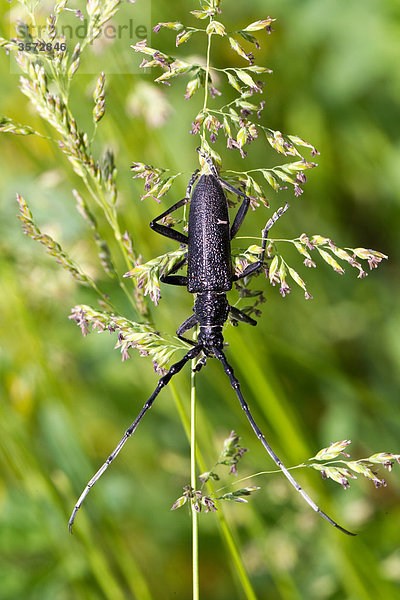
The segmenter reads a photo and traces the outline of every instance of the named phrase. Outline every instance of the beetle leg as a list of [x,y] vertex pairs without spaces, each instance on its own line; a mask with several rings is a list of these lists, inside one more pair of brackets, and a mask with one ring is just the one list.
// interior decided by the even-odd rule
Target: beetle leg
[[263,265],[264,255],[265,252],[263,252],[262,255],[263,256],[262,260],[259,260],[247,266],[241,274],[237,275],[232,276],[232,282],[237,281],[253,274],[257,272],[261,269]]
[[198,323],[198,320],[195,314],[193,314],[185,320],[179,327],[176,332],[178,338],[190,344],[191,345],[196,346],[196,342],[193,341],[188,339],[182,335],[182,334],[191,329]]
[[223,187],[238,196],[248,200],[250,203],[250,198],[243,192],[237,188],[236,188],[229,183],[222,179],[218,176],[218,179],[222,186]]
[[193,186],[197,178],[199,170],[197,168],[189,180],[186,192],[186,197],[176,203],[150,222],[150,227],[159,234],[186,245],[188,244],[188,236],[172,228],[158,223],[158,221],[185,205],[189,202]]
[[253,326],[257,325],[257,321],[256,321],[244,312],[233,306],[229,306],[229,311],[235,320],[243,322],[249,324]]
[[167,284],[171,285],[182,286],[187,287],[187,277],[185,276],[181,276],[171,275],[167,274],[160,277],[160,281]]
[[259,259],[255,262],[248,265],[240,275],[235,275],[232,277],[232,281],[236,281],[246,277],[255,273],[261,269],[263,265],[264,261],[268,236],[269,231],[280,217],[284,214],[289,207],[288,202],[284,207],[280,207],[272,216],[268,221],[266,225],[262,231],[262,250],[259,255]]
[[160,276],[160,282],[165,283],[172,285],[187,286],[187,276],[179,276],[173,275],[187,262],[187,252],[184,256],[180,261],[174,265],[170,271]]
[[244,221],[250,205],[250,198],[247,196],[245,196],[237,212],[233,223],[231,227],[230,234],[230,238],[231,240],[235,237]]
[[250,204],[250,197],[241,191],[219,177],[218,179],[221,185],[226,189],[235,194],[239,197],[244,198],[237,212],[233,223],[230,230],[230,239],[232,240],[238,232],[240,228],[243,223],[249,208]]
[[188,243],[188,236],[172,228],[158,223],[158,221],[162,219],[170,214],[188,203],[190,199],[189,197],[186,197],[176,203],[160,215],[150,222],[150,227],[159,234],[174,240],[180,243],[187,245]]

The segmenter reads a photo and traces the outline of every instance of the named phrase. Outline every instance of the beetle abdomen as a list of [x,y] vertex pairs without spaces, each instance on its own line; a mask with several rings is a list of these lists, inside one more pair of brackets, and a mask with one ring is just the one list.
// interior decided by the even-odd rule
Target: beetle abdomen
[[210,291],[226,292],[232,288],[232,268],[230,248],[230,228],[227,201],[221,185],[213,175],[202,175],[199,180],[193,192],[190,203],[189,220],[188,266],[187,273],[188,282],[187,289],[191,293]]

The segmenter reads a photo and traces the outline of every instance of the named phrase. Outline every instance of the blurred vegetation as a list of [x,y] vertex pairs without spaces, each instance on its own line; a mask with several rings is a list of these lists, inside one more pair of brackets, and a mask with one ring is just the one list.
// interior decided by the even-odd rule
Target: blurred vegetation
[[[173,400],[178,396],[189,407],[189,373],[187,368],[166,391],[81,509],[73,538],[67,532],[67,520],[78,495],[157,384],[151,363],[132,351],[132,359],[121,364],[114,337],[93,334],[84,339],[67,315],[74,304],[96,302],[90,291],[77,286],[37,244],[23,236],[16,215],[15,192],[25,195],[39,224],[97,276],[97,256],[85,225],[76,211],[71,190],[81,184],[62,154],[46,139],[2,134],[0,249],[0,380],[1,384],[0,457],[0,599],[188,599],[190,587],[190,521],[187,510],[169,511],[189,477],[189,446]],[[224,19],[232,29],[270,15],[278,19],[256,62],[274,69],[265,86],[264,124],[311,141],[321,152],[302,197],[295,199],[290,191],[268,197],[274,210],[288,199],[292,207],[276,228],[289,238],[302,233],[328,235],[340,246],[368,246],[388,254],[390,260],[362,281],[352,271],[339,278],[327,265],[304,272],[315,300],[306,302],[300,289],[284,299],[265,283],[268,299],[257,327],[228,329],[229,355],[247,398],[275,450],[289,465],[301,462],[334,440],[351,439],[354,458],[380,451],[399,452],[400,414],[398,403],[400,360],[399,260],[400,116],[398,65],[400,58],[400,4],[395,0],[324,2],[319,0],[241,1],[224,3]],[[333,482],[322,482],[315,471],[297,475],[315,500],[340,523],[360,534],[349,540],[317,517],[279,474],[254,481],[263,488],[245,505],[228,506],[225,512],[258,598],[290,600],[383,600],[400,598],[400,478],[395,468],[383,490],[360,478],[345,492]],[[115,74],[107,77],[107,112],[99,126],[98,150],[111,145],[117,156],[120,219],[145,261],[176,246],[149,231],[148,224],[161,210],[151,201],[139,202],[141,187],[131,179],[129,165],[134,160],[191,173],[197,165],[196,141],[188,132],[200,100],[183,101],[184,81],[170,88],[152,86],[152,76]],[[198,377],[200,447],[210,468],[219,454],[223,440],[234,428],[248,451],[239,465],[239,477],[273,467],[250,428],[219,365],[211,361]],[[216,600],[244,597],[220,534],[216,515],[200,515],[201,598]],[[46,133],[46,128],[18,89],[18,76],[10,70],[10,58],[1,52],[0,113]],[[192,310],[192,297],[181,290],[163,286],[161,303],[154,311],[159,329],[172,334]],[[71,100],[81,128],[90,130],[92,93],[98,75],[75,75]],[[152,0],[152,22],[187,19],[187,11],[198,6],[179,0],[171,5]],[[255,144],[246,157],[246,169],[260,167],[260,155],[270,165],[274,154]],[[258,233],[267,216],[262,209],[247,218],[243,235]],[[2,35],[7,36],[13,2],[0,6]],[[184,178],[161,204],[166,207],[184,195]],[[227,64],[238,59],[221,43],[218,61]],[[241,159],[226,150],[226,168],[244,168]],[[173,49],[175,36],[161,31],[159,37]],[[117,292],[117,298],[129,317],[130,306]],[[116,293],[105,279],[103,288]]]

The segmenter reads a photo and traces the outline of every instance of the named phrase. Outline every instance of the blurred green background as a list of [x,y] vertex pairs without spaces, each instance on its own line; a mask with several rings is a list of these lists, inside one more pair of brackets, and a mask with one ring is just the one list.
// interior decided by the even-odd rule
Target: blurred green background
[[[0,455],[0,599],[187,599],[191,596],[190,519],[186,508],[171,513],[169,509],[189,479],[189,446],[175,406],[173,388],[165,390],[121,455],[87,499],[77,518],[75,536],[68,535],[66,523],[80,490],[109,453],[157,383],[150,361],[132,352],[132,359],[122,364],[113,336],[93,334],[84,339],[67,315],[76,303],[97,303],[91,292],[76,285],[34,241],[24,237],[16,217],[15,192],[25,196],[40,227],[63,245],[88,271],[102,278],[88,230],[75,209],[71,188],[82,190],[81,183],[55,145],[41,138],[1,135],[2,158],[0,240],[0,380],[1,384]],[[270,15],[276,18],[273,35],[264,40],[257,62],[274,69],[266,84],[263,122],[273,129],[302,136],[322,152],[300,199],[289,192],[268,193],[273,210],[289,199],[292,207],[276,228],[281,236],[294,237],[304,232],[329,236],[341,247],[368,247],[387,253],[390,259],[361,281],[349,267],[342,278],[320,261],[316,270],[307,270],[294,255],[292,263],[307,281],[314,300],[306,302],[300,289],[284,298],[259,277],[268,298],[256,328],[227,329],[228,353],[244,392],[270,442],[287,465],[300,463],[334,440],[350,439],[352,457],[359,458],[381,451],[399,452],[400,412],[398,397],[400,365],[398,247],[400,184],[400,6],[397,0],[278,0],[223,2],[223,21],[230,30]],[[298,478],[321,507],[342,524],[360,534],[348,539],[316,516],[279,474],[254,480],[263,488],[245,505],[225,506],[226,517],[259,600],[352,600],[400,598],[400,477],[396,465],[385,488],[376,490],[369,481],[358,479],[346,492],[334,482],[323,482],[316,472],[298,472]],[[141,186],[131,179],[130,165],[133,160],[191,173],[197,165],[196,140],[188,132],[201,98],[183,101],[184,79],[169,88],[151,86],[152,76],[115,74],[107,78],[107,107],[94,150],[99,152],[109,145],[116,151],[121,222],[130,232],[144,261],[177,247],[173,242],[149,232],[148,222],[185,193],[184,177],[158,207],[151,199],[140,203]],[[241,476],[273,467],[252,433],[220,366],[211,361],[198,377],[199,443],[210,468],[218,455],[224,438],[235,428],[248,451],[241,464]],[[222,538],[216,515],[200,515],[200,571],[202,600],[245,598]],[[48,132],[17,87],[18,76],[10,73],[10,59],[1,52],[0,114]],[[164,285],[159,308],[151,310],[159,329],[171,334],[191,312],[193,298],[182,290]],[[91,96],[97,75],[75,75],[71,101],[81,129],[91,129]],[[236,154],[224,152],[224,168],[249,169],[284,162],[271,150],[257,142],[243,162]],[[151,1],[152,22],[172,20],[194,23],[187,14],[196,3]],[[248,217],[242,235],[257,235],[270,213],[262,208]],[[189,408],[189,369],[176,377],[176,392]],[[215,62],[233,66],[241,60],[220,42]],[[152,38],[174,53],[174,34],[166,32]],[[136,317],[108,281],[102,282],[130,318]],[[9,5],[1,4],[2,35],[8,35]],[[205,53],[197,43],[180,47],[180,52]],[[97,70],[113,65],[111,49]]]

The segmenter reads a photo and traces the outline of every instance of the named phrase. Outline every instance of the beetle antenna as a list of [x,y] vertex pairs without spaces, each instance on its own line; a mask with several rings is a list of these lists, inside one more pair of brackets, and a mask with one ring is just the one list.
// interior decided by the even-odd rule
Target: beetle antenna
[[117,456],[128,439],[135,431],[141,420],[145,414],[152,406],[161,389],[167,385],[173,376],[179,372],[188,361],[196,357],[202,349],[202,345],[199,344],[194,347],[179,361],[173,364],[165,375],[160,378],[154,391],[143,407],[136,419],[126,431],[124,435],[114,450],[94,476],[90,479],[78,500],[74,508],[68,523],[69,530],[72,534],[72,527],[77,513],[90,490]]
[[342,527],[333,520],[325,513],[321,510],[301,487],[274,452],[267,442],[264,435],[259,428],[252,415],[240,389],[240,384],[234,374],[233,368],[229,365],[223,352],[214,346],[212,348],[215,355],[222,364],[225,372],[229,378],[231,385],[235,392],[251,426],[254,432],[274,462],[280,469],[292,485],[301,495],[311,508],[332,525],[344,533],[351,536],[357,535]]

